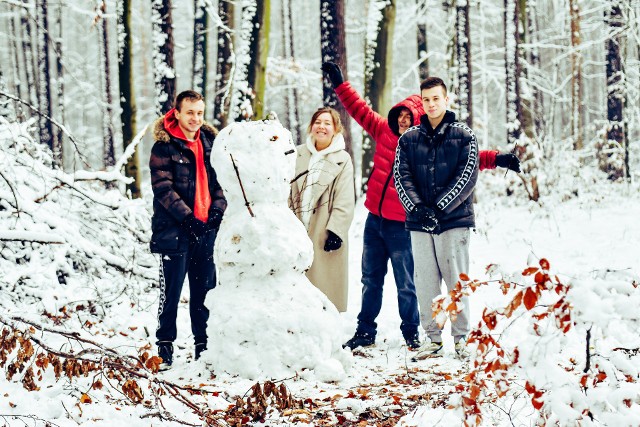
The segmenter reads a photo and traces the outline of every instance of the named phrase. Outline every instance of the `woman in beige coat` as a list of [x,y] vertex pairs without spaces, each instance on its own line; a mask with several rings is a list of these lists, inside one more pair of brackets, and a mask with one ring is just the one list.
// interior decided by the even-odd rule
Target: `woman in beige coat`
[[343,128],[337,110],[323,106],[314,113],[307,129],[308,136],[305,144],[297,146],[296,174],[291,186],[290,207],[304,224],[313,243],[314,255],[313,263],[306,275],[312,283],[324,293],[340,312],[346,311],[348,292],[348,231],[353,218],[355,201],[353,165],[350,156],[345,150],[345,144],[342,132]]

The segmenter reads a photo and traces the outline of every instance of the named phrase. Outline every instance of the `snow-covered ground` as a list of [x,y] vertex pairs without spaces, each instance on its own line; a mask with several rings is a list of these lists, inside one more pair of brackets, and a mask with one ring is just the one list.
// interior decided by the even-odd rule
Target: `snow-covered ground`
[[[78,332],[80,336],[125,355],[142,354],[146,345],[153,350],[158,290],[151,287],[149,256],[135,253],[147,246],[138,239],[115,238],[115,233],[130,233],[129,228],[143,227],[150,208],[150,200],[130,203],[105,197],[112,207],[99,208],[113,213],[108,225],[89,227],[95,233],[87,236],[85,221],[99,221],[99,216],[80,211],[73,191],[58,191],[45,202],[26,203],[49,192],[41,188],[43,194],[31,193],[29,188],[50,185],[47,176],[30,165],[11,163],[6,156],[0,160],[5,179],[11,181],[11,189],[0,179],[0,291],[1,319],[26,331],[27,325],[11,319],[19,317],[60,330]],[[514,201],[500,195],[502,173],[484,172],[481,179],[476,210],[478,228],[471,242],[471,278],[486,280],[485,270],[488,264],[498,264],[503,272],[516,273],[546,257],[555,273],[567,281],[588,278],[610,270],[636,275],[640,270],[640,228],[637,221],[640,204],[637,186],[602,184],[583,189],[580,197],[561,202],[550,196],[540,204]],[[284,384],[295,399],[307,400],[307,410],[273,411],[262,425],[353,425],[361,418],[369,425],[392,419],[404,426],[460,425],[460,411],[446,409],[456,395],[455,386],[462,383],[469,366],[453,357],[453,344],[445,329],[445,353],[443,357],[413,363],[400,334],[393,275],[388,273],[376,347],[355,352],[344,380],[338,383],[319,382],[312,373],[303,371],[287,378],[272,378],[276,385]],[[188,313],[188,290],[186,285],[178,315],[178,339],[173,369],[138,379],[146,404],[132,405],[122,392],[122,383],[92,371],[88,376],[55,379],[51,368],[35,379],[38,390],[27,391],[21,382],[25,372],[18,372],[10,379],[0,374],[0,425],[69,426],[160,426],[203,425],[191,408],[167,394],[154,392],[163,381],[199,390],[185,395],[200,408],[224,411],[249,394],[256,381],[230,375],[193,358]],[[350,287],[348,312],[341,314],[340,341],[346,341],[354,332],[360,304],[360,261],[365,210],[359,199],[350,235]],[[477,324],[485,307],[493,308],[504,301],[497,284],[480,289],[471,296],[472,324]],[[114,267],[120,258],[105,255],[112,247],[97,248],[79,244],[86,237],[126,242],[119,253],[128,260],[132,255],[148,269],[132,270],[127,266]],[[46,268],[51,264],[65,265],[65,257],[56,257],[65,245],[76,248],[65,252],[73,259],[83,255],[92,257],[79,264],[85,272],[67,271],[64,283],[49,283],[57,273]],[[67,243],[50,245],[37,243],[27,244],[28,248],[9,242],[17,233],[32,240],[45,240],[51,233],[33,227],[47,215],[50,228],[57,226],[56,238]],[[79,351],[72,338],[32,330],[32,336],[62,352]],[[499,404],[485,415],[484,425],[513,425]],[[534,412],[529,405],[514,406],[519,409],[510,414],[516,425],[530,425]],[[9,213],[14,199],[24,211],[19,219]],[[244,300],[239,302],[237,311],[253,310]],[[2,146],[2,154],[15,153],[16,147]],[[8,365],[17,357],[17,351],[8,352]],[[67,218],[68,230],[60,225],[61,218]],[[638,425],[638,418],[629,418],[628,425]],[[38,277],[43,278],[39,288],[33,284]],[[637,337],[628,348],[639,347]],[[255,326],[268,332],[267,323]],[[118,268],[124,270],[119,278],[114,275]],[[104,387],[91,387],[98,379]],[[33,184],[35,175],[41,184]],[[139,236],[149,232],[141,228]],[[97,348],[87,343],[84,348]]]

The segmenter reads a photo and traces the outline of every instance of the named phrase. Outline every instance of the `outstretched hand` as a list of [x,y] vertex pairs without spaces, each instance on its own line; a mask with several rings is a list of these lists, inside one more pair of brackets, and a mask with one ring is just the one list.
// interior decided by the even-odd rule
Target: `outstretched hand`
[[337,64],[333,62],[327,61],[322,64],[322,70],[326,73],[328,77],[331,82],[334,89],[341,85],[344,81],[343,75],[341,69]]
[[505,154],[496,154],[496,166],[506,168],[513,171],[517,173],[521,173],[520,162],[517,156],[511,153]]

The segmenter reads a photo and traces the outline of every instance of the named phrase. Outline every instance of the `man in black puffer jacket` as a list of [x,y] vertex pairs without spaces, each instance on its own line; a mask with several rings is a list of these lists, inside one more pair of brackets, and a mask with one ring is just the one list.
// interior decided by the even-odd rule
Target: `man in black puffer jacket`
[[175,108],[156,121],[154,129],[155,143],[152,148],[149,165],[154,196],[152,226],[151,251],[160,254],[160,284],[161,290],[156,335],[159,355],[163,360],[162,369],[173,363],[173,343],[177,334],[176,322],[177,310],[184,279],[189,275],[191,327],[195,343],[195,358],[198,358],[207,345],[206,329],[209,312],[204,303],[207,292],[215,286],[215,269],[213,259],[214,240],[227,204],[215,173],[208,160],[217,130],[203,122],[205,104],[202,95],[193,91],[184,91],[177,96]]
[[[440,355],[442,351],[442,331],[432,317],[432,300],[440,294],[441,281],[444,280],[449,290],[454,289],[461,273],[468,273],[470,228],[475,227],[475,221],[472,200],[478,173],[479,158],[476,137],[466,125],[455,121],[455,113],[446,110],[448,101],[446,85],[438,77],[430,77],[421,83],[421,97],[426,114],[421,117],[421,125],[410,128],[402,135],[397,149],[394,170],[395,185],[401,202],[407,213],[405,225],[410,232],[414,262],[414,279],[420,307],[421,324],[430,340],[420,347],[416,359]],[[461,299],[462,309],[452,323],[452,334],[454,338],[456,354],[461,357],[469,356],[466,347],[466,336],[470,331],[468,298]]]

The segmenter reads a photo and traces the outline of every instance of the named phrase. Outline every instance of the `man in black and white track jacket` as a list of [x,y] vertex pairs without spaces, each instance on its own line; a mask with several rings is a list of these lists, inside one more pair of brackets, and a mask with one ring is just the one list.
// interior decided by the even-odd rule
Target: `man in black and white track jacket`
[[[429,338],[420,348],[415,359],[438,356],[442,353],[442,331],[432,317],[432,300],[440,294],[441,281],[444,280],[449,291],[455,287],[461,273],[469,273],[469,247],[470,229],[476,226],[472,202],[474,188],[477,180],[479,160],[477,140],[472,130],[462,123],[456,122],[454,113],[447,110],[448,99],[446,85],[440,78],[430,77],[421,83],[421,97],[426,114],[421,117],[421,124],[406,131],[399,140],[394,167],[395,184],[401,201],[407,213],[405,226],[411,233],[411,241],[415,268],[414,277],[420,308],[421,324]],[[452,323],[452,334],[454,338],[456,355],[467,358],[466,337],[470,330],[468,297],[461,300],[462,309]]]

